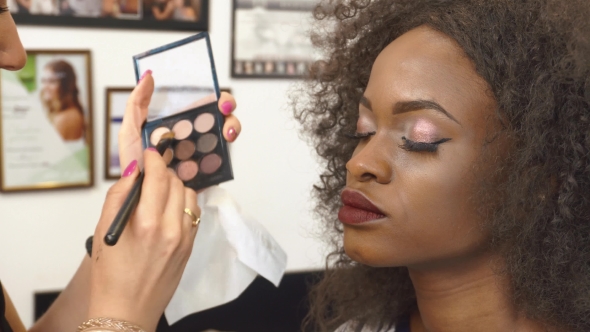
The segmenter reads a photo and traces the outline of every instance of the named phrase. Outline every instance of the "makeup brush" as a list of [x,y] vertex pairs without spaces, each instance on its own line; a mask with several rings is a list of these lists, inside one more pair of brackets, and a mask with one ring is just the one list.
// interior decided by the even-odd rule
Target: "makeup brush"
[[[141,171],[130,192],[108,230],[104,238],[105,243],[110,246],[114,246],[117,242],[123,231],[130,217],[137,205],[141,194],[142,184],[144,179],[145,173]],[[162,135],[156,147],[156,149],[160,155],[163,155],[166,150],[172,143],[174,136],[174,132],[169,132]]]

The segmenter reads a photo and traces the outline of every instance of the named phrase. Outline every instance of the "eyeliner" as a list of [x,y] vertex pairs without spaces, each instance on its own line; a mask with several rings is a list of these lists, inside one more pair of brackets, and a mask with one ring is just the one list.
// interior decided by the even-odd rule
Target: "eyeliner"
[[[104,238],[105,243],[110,246],[114,246],[118,241],[131,215],[135,209],[139,201],[140,195],[145,174],[142,170],[134,183],[132,188],[119,211],[115,217]],[[174,132],[170,132],[163,135],[155,148],[161,156],[166,150],[172,143],[174,136]]]

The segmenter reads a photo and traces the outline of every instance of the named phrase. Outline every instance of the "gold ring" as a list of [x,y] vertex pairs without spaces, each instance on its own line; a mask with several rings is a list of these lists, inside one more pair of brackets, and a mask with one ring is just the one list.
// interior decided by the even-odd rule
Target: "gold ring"
[[185,208],[184,210],[184,214],[185,213],[191,217],[192,221],[192,225],[193,227],[197,227],[200,222],[200,217],[196,217],[192,211],[188,208]]

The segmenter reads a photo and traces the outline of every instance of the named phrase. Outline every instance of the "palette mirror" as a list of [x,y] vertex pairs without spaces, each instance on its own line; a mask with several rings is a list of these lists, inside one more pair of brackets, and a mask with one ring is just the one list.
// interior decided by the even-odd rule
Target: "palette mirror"
[[222,134],[224,118],[218,110],[219,89],[210,44],[209,35],[205,32],[146,52],[134,57],[136,76],[138,80],[144,72],[151,69],[154,82],[154,92],[148,110],[147,120],[143,127],[143,143],[146,148],[157,145],[162,135],[173,131],[175,139],[170,148],[166,150],[163,156],[169,167],[175,170],[180,179],[188,186],[196,190],[233,179],[233,174],[226,142]]

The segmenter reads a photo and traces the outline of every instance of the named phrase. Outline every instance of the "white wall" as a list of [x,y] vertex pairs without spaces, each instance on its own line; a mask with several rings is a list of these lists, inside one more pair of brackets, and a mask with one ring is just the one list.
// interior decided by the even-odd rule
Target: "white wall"
[[[37,27],[20,26],[18,30],[25,48],[34,49],[90,49],[92,53],[95,167],[95,187],[88,189],[42,192],[0,194],[0,279],[9,292],[25,324],[29,327],[33,321],[33,293],[37,291],[57,290],[64,288],[85,254],[84,243],[87,237],[92,234],[99,216],[104,196],[112,182],[104,180],[105,109],[104,100],[105,88],[109,86],[134,86],[134,80],[131,56],[151,48],[188,36],[193,33]],[[259,80],[239,80],[230,78],[231,22],[231,0],[210,0],[210,32],[221,87],[231,87],[239,105],[236,114],[243,123],[243,132],[231,150],[235,181],[221,185],[231,192],[246,213],[257,218],[277,240],[289,256],[288,271],[322,268],[322,245],[311,236],[315,223],[311,214],[310,190],[317,177],[318,168],[311,149],[298,138],[297,127],[287,103],[287,92],[293,81]]]

